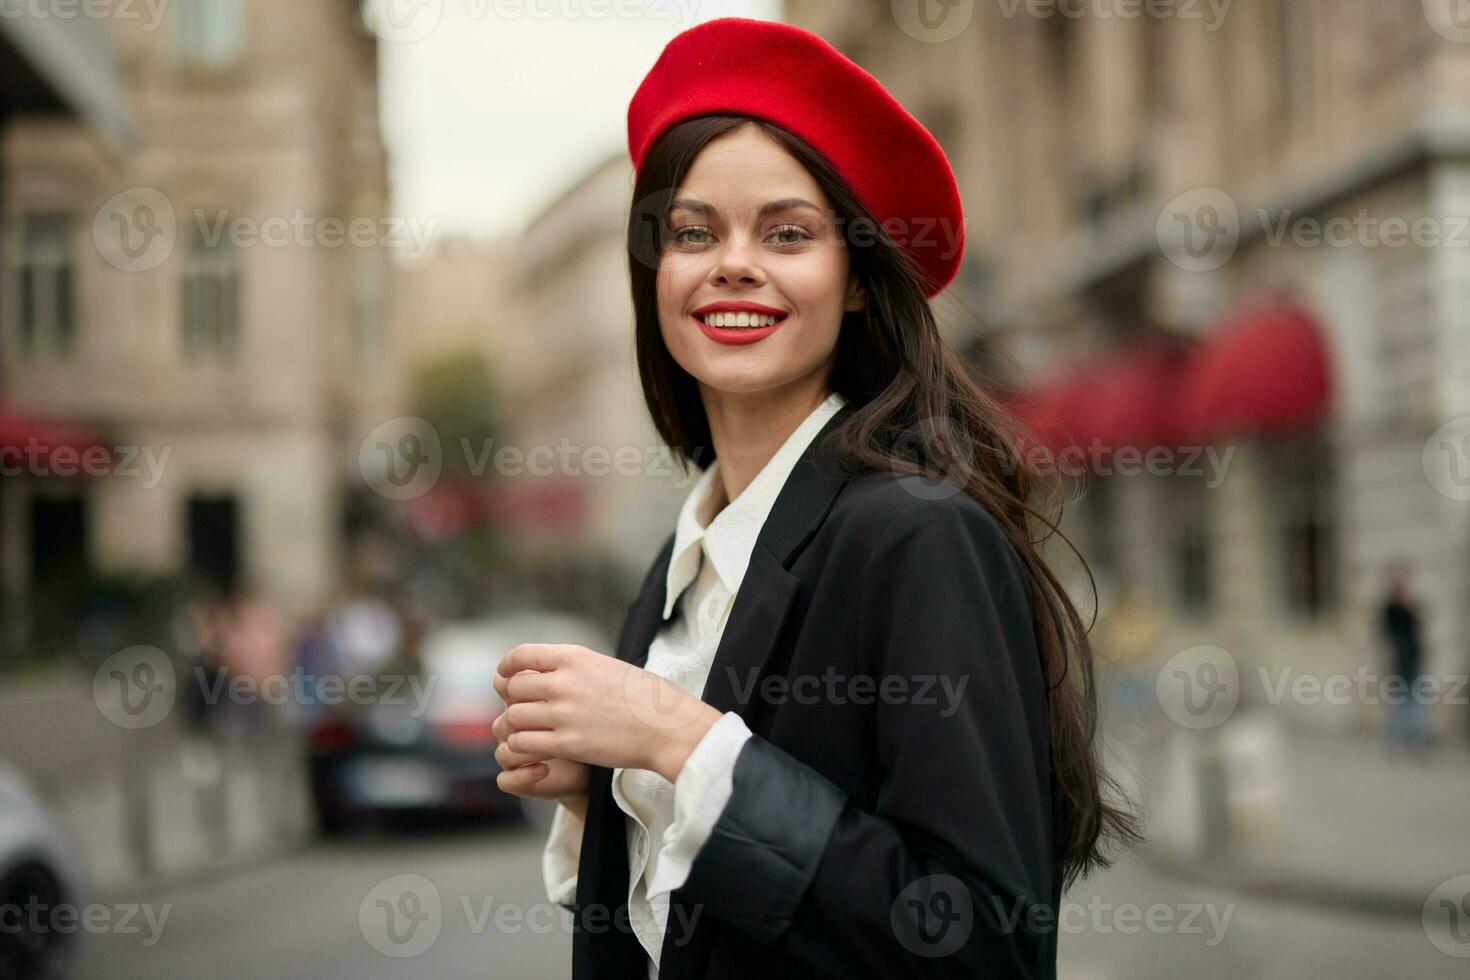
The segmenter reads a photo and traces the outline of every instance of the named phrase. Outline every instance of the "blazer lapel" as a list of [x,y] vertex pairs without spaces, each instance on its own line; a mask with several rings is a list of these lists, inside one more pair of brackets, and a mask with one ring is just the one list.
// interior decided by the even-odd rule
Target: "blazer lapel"
[[[788,569],[792,561],[820,526],[849,475],[840,471],[834,456],[820,448],[825,436],[842,424],[856,406],[849,401],[818,433],[793,469],[763,525],[723,633],[701,699],[723,712],[735,710],[756,731],[752,718],[754,702],[749,698],[767,669],[770,654],[800,585]],[[660,975],[676,980],[701,975],[717,930],[711,927],[693,928],[700,920],[699,909],[686,900],[681,886],[669,895],[668,929],[660,953]],[[656,622],[661,612],[664,589],[657,589],[661,604],[651,612]]]
[[824,520],[836,496],[850,475],[839,470],[835,457],[821,446],[826,436],[839,427],[857,406],[850,401],[828,421],[808,446],[790,474],[761,529],[702,692],[702,699],[722,712],[734,711],[750,722],[752,705],[750,696],[766,670],[768,658],[798,590],[798,581],[788,570],[792,561]]

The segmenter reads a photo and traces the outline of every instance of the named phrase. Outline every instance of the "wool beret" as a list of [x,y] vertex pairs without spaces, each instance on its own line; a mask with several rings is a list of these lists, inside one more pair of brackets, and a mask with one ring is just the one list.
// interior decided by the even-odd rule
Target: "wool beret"
[[792,25],[734,17],[716,18],[681,32],[668,43],[632,97],[627,114],[629,152],[637,172],[655,141],[678,122],[707,114],[749,115],[770,121],[797,135],[826,157],[850,184],[861,203],[913,260],[926,295],[933,297],[955,277],[964,250],[964,216],[954,173],[938,141],[876,79],[818,35]]

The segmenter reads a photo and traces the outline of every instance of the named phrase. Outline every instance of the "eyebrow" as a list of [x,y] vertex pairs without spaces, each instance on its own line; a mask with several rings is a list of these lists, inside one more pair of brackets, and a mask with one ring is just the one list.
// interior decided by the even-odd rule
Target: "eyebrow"
[[[770,215],[800,208],[808,208],[820,213],[821,209],[813,203],[801,197],[788,197],[767,202],[757,209],[757,219],[764,218]],[[671,201],[670,210],[687,210],[708,217],[716,213],[713,205],[698,199],[690,198],[682,198]]]

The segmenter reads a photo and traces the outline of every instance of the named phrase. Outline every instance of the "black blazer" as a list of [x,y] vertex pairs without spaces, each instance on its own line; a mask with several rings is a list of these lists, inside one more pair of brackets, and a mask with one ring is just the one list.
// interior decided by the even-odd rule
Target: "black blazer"
[[[1045,686],[1020,559],[986,509],[955,488],[885,472],[865,471],[846,479],[818,445],[856,407],[850,402],[824,427],[791,473],[760,533],[702,693],[707,704],[741,714],[754,734],[737,757],[731,798],[682,887],[672,891],[660,980],[695,978],[1054,977],[1059,883],[1052,872],[1052,820],[1058,794],[1051,763]],[[644,980],[647,956],[628,924],[627,818],[611,796],[611,768],[593,767],[573,915],[574,979]],[[641,667],[661,620],[672,534],[655,561],[619,632],[616,656]]]

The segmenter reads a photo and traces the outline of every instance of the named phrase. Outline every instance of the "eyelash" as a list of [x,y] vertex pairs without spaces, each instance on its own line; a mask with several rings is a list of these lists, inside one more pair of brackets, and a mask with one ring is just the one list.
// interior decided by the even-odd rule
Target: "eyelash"
[[[778,243],[787,246],[792,246],[802,244],[806,241],[815,240],[815,236],[811,235],[805,228],[792,224],[785,224],[772,229],[772,234],[784,231],[796,231],[802,236],[802,241]],[[700,245],[708,243],[686,243],[681,237],[685,232],[694,231],[710,233],[710,229],[706,226],[691,225],[682,227],[673,232],[672,239],[677,244],[689,244]]]

